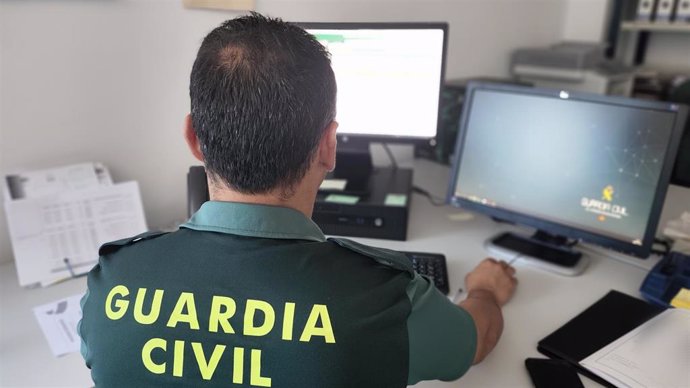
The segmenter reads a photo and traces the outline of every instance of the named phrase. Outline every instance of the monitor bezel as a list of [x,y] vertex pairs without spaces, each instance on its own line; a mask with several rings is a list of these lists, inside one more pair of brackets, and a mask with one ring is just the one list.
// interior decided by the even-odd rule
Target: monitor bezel
[[447,22],[297,22],[295,24],[306,30],[311,29],[331,29],[354,30],[368,29],[391,30],[428,29],[439,30],[443,30],[443,40],[439,89],[437,119],[436,129],[433,136],[402,136],[337,133],[338,140],[340,144],[346,147],[354,147],[365,146],[371,143],[386,143],[425,144],[435,145],[439,129],[442,123],[442,96],[445,79],[448,39],[448,31],[449,27]]
[[[537,88],[470,82],[467,88],[459,128],[447,197],[448,203],[454,206],[463,208],[505,221],[523,225],[574,239],[578,239],[627,254],[645,258],[650,254],[668,187],[685,120],[688,115],[688,108],[680,104],[654,101],[638,100],[623,97],[599,95],[565,90]],[[618,105],[627,107],[658,110],[675,113],[674,122],[668,147],[664,160],[641,246],[631,242],[591,232],[574,226],[547,220],[521,212],[485,205],[462,198],[455,195],[462,150],[464,146],[471,108],[476,91],[494,91],[562,99],[561,92],[568,92],[568,99],[580,101]]]

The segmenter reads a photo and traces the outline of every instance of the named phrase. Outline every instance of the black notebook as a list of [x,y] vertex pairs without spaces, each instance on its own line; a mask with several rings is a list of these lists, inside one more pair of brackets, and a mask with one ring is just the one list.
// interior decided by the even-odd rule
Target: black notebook
[[658,314],[664,309],[620,292],[612,290],[602,298],[552,333],[540,341],[537,348],[539,352],[553,358],[566,360],[577,368],[579,372],[609,387],[614,387],[609,383],[580,366],[579,362]]

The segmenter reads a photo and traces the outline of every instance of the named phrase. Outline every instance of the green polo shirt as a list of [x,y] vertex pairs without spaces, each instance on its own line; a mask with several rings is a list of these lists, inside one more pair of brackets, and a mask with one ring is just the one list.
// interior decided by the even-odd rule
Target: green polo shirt
[[79,325],[83,355],[96,385],[117,387],[160,386],[329,387],[401,387],[429,379],[454,380],[464,374],[470,366],[476,350],[476,330],[470,314],[449,302],[427,279],[415,274],[408,259],[398,252],[362,245],[346,239],[326,239],[320,229],[300,212],[289,208],[226,202],[206,202],[190,220],[173,233],[149,233],[101,246],[99,263],[88,274],[88,292],[82,301],[83,317]]

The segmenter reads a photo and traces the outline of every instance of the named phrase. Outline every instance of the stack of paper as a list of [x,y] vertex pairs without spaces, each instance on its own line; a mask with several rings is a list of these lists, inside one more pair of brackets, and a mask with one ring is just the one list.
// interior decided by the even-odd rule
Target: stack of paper
[[596,374],[618,387],[627,387],[642,388],[646,387],[663,388],[690,387],[690,311],[682,309],[669,309],[615,341],[581,361],[581,365]]
[[51,169],[15,174],[6,176],[5,207],[14,256],[20,285],[47,284],[89,271],[98,260],[98,248],[103,243],[139,234],[147,230],[137,182],[113,184],[108,171],[102,164],[87,163]]

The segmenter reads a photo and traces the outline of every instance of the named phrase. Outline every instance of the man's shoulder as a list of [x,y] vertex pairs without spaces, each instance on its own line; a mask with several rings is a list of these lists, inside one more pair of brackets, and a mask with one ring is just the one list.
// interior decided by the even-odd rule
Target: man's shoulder
[[380,264],[402,271],[406,272],[412,277],[416,276],[411,262],[403,253],[383,248],[374,247],[359,243],[349,239],[341,238],[329,238],[328,241],[357,254],[362,255],[375,261]]
[[111,254],[126,246],[129,246],[142,241],[151,240],[164,235],[168,234],[168,232],[158,231],[148,231],[134,236],[113,241],[102,244],[99,249],[99,255],[103,256]]
[[[168,245],[172,244],[177,249],[191,248],[198,242],[195,237],[198,233],[191,233],[184,229],[172,232],[151,231],[134,236],[102,244],[99,250],[99,256],[107,256],[126,251],[136,254],[141,253],[140,248],[156,251],[165,246],[165,250],[169,251]],[[315,245],[309,243],[301,249],[316,249],[324,254],[334,249],[345,253],[367,258],[381,265],[400,271],[408,273],[413,278],[415,273],[410,260],[402,253],[393,250],[365,245],[346,238],[329,238],[326,242],[322,242]],[[264,239],[259,238],[251,240],[264,240],[276,243],[274,239]],[[286,244],[285,247],[294,247],[294,244]],[[332,246],[324,251],[325,245]],[[133,250],[123,248],[138,248]],[[319,246],[323,248],[314,248]]]

